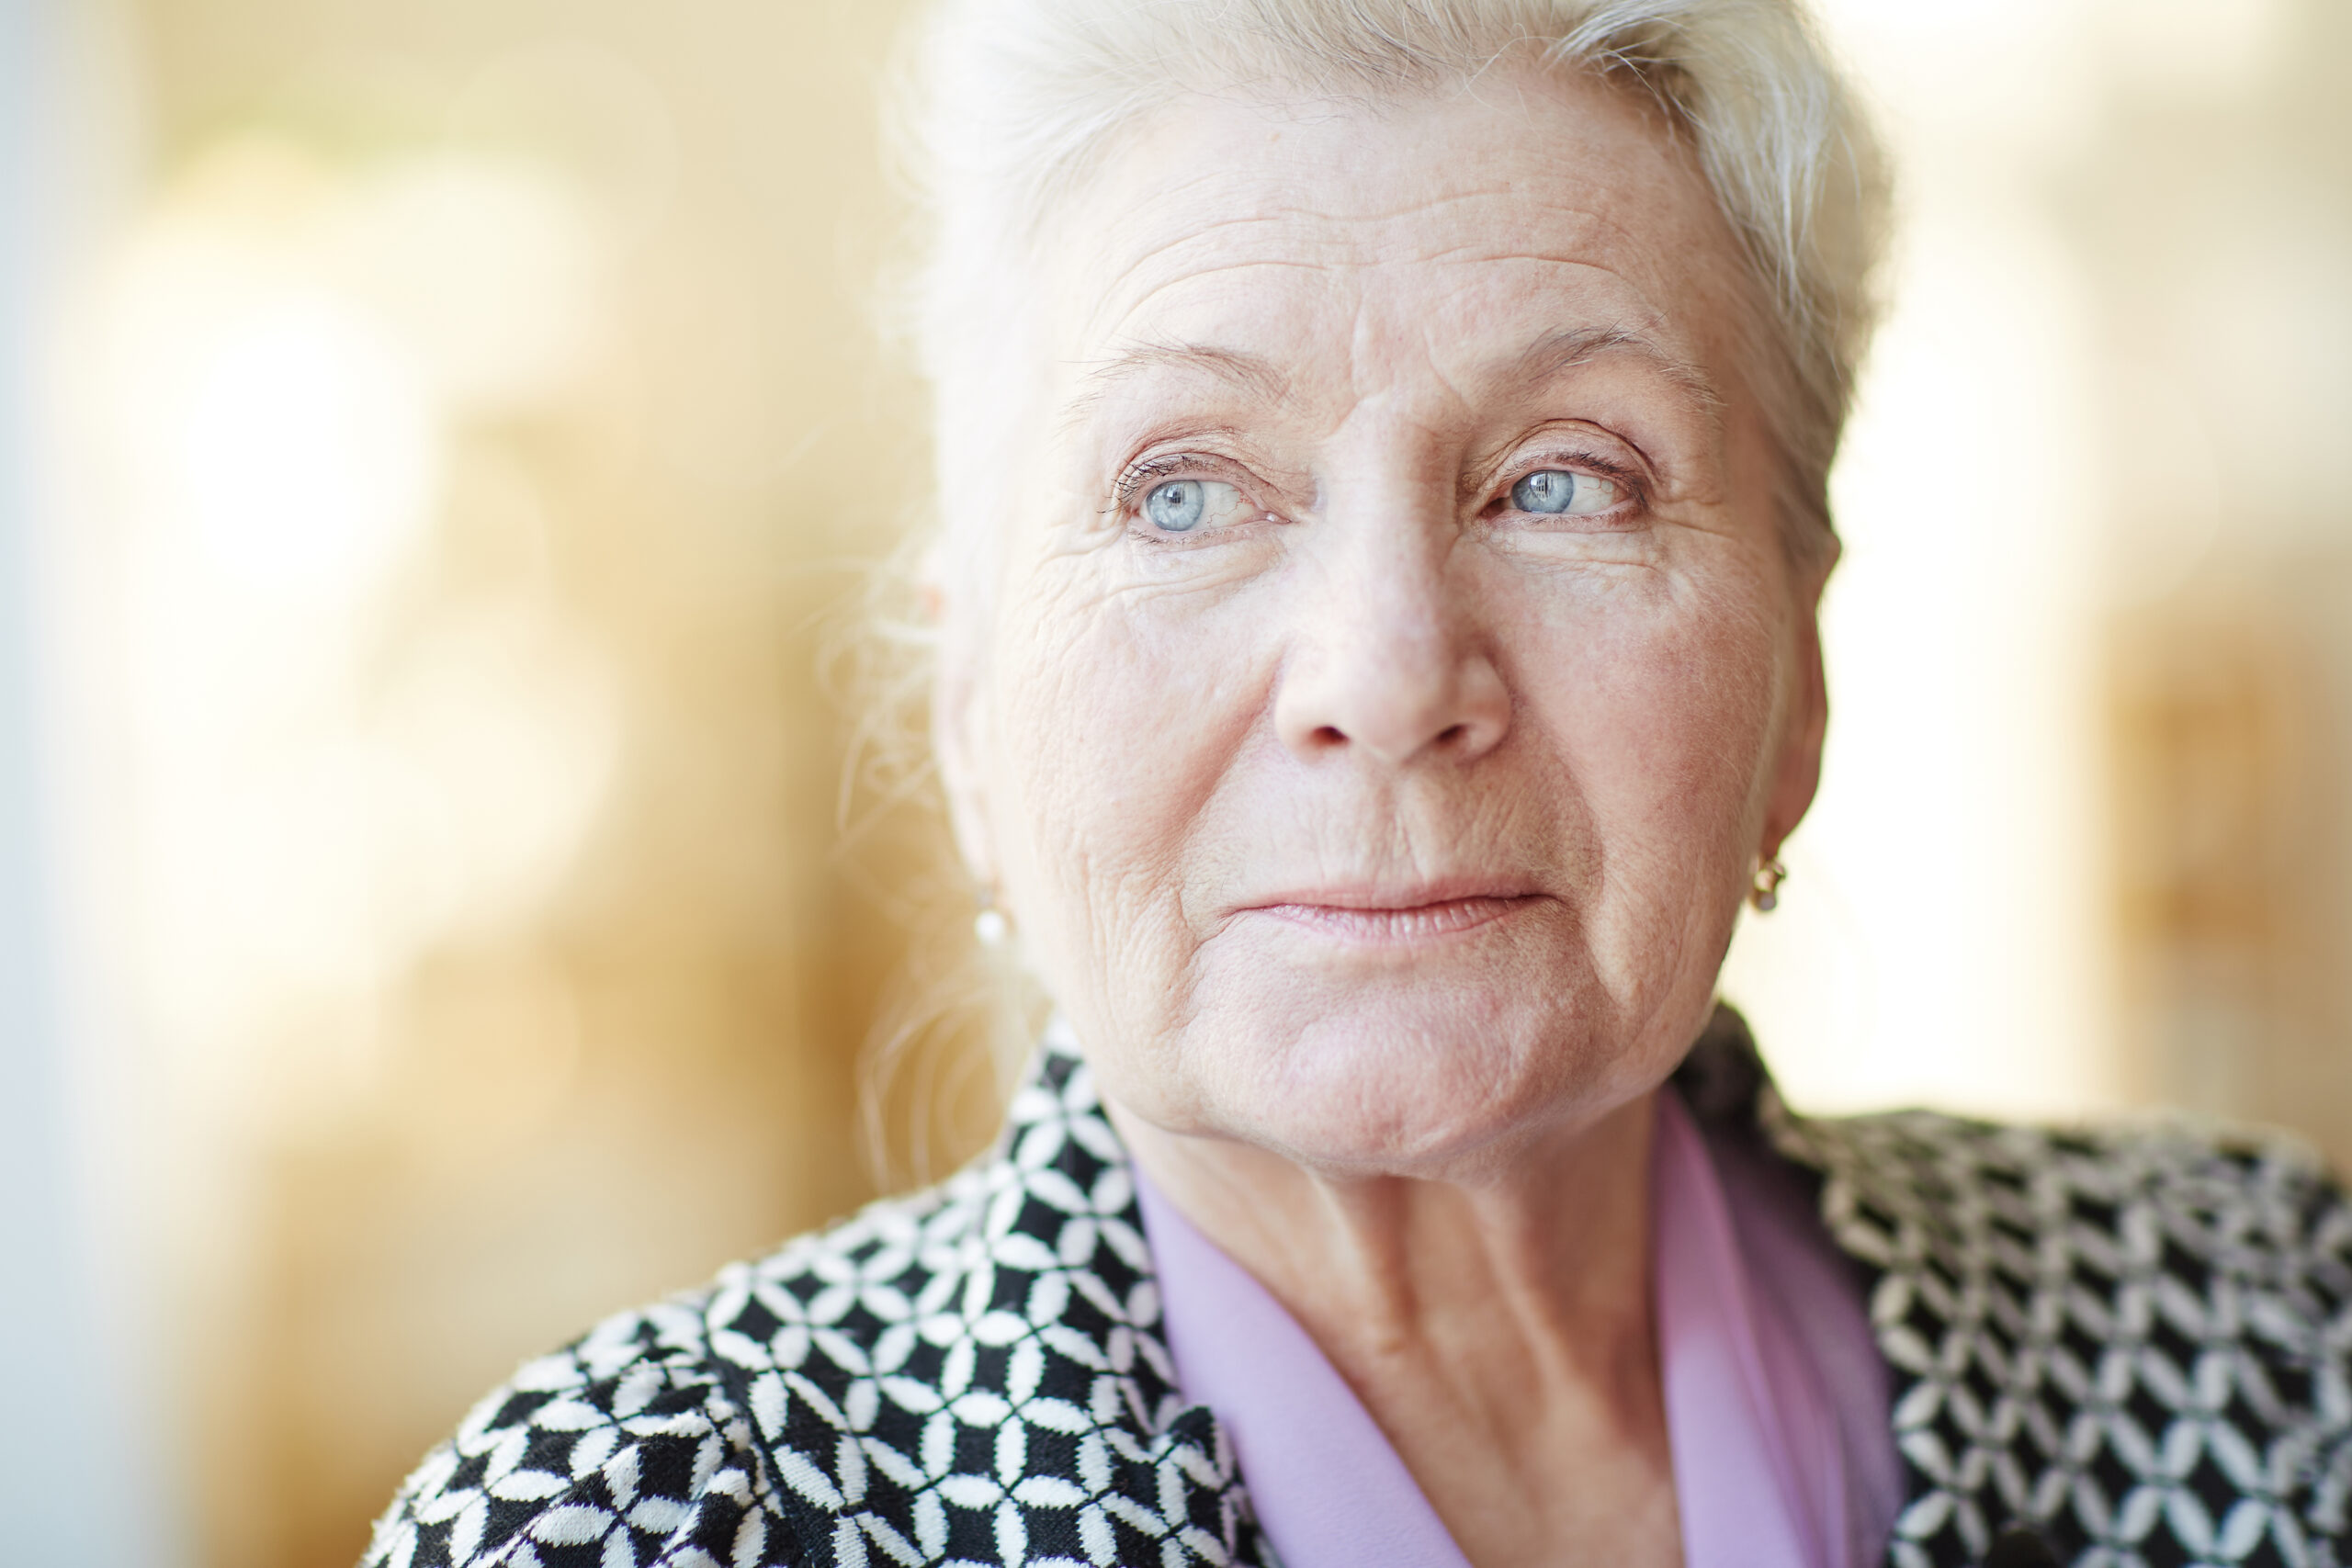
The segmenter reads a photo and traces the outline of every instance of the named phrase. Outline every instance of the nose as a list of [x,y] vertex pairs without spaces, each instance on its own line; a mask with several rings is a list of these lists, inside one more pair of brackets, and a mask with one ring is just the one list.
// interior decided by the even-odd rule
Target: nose
[[1299,629],[1284,662],[1273,714],[1278,739],[1294,755],[1311,760],[1351,752],[1388,767],[1440,759],[1469,762],[1493,750],[1509,731],[1511,694],[1487,651],[1474,588],[1453,559],[1452,527],[1403,526],[1334,514],[1322,522],[1335,546],[1301,611]]

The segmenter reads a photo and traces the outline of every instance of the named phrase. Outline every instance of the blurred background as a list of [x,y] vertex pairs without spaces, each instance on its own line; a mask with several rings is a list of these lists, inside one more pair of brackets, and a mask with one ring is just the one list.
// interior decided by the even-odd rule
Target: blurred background
[[[956,879],[915,778],[852,773],[858,660],[833,656],[929,482],[917,389],[875,328],[900,213],[884,175],[876,104],[906,0],[0,0],[0,1503],[11,1561],[165,1568],[332,1568],[353,1562],[399,1476],[515,1359],[975,1148],[990,1112],[968,1025],[922,1030],[905,998],[957,964]],[[1828,1112],[1911,1102],[2035,1118],[2188,1112],[2280,1124],[2352,1162],[2352,9],[2330,0],[1833,0],[1824,24],[1880,107],[1904,182],[1888,320],[1835,488],[1849,551],[1826,607],[1835,716],[1826,784],[1778,914],[1742,931],[1726,978],[1798,1104]],[[918,1041],[872,1119],[858,1094],[874,1041]]]

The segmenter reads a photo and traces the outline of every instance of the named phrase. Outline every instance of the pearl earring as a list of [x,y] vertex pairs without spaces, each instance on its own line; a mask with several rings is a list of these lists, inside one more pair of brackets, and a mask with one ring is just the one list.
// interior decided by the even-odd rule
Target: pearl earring
[[997,906],[993,889],[982,888],[978,893],[979,908],[973,923],[974,935],[982,946],[993,950],[1005,946],[1011,939],[1012,928],[1008,917]]
[[1760,862],[1752,880],[1747,900],[1758,913],[1770,913],[1777,908],[1779,887],[1788,875],[1787,867],[1776,858],[1767,857]]

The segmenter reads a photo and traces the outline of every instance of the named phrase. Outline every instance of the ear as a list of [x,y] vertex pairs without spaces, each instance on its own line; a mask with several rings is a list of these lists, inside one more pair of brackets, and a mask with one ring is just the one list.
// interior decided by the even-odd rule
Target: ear
[[940,659],[934,675],[932,697],[932,739],[956,845],[967,870],[981,886],[992,888],[1001,883],[983,785],[989,748],[989,715],[980,673],[980,653],[967,637],[955,635],[955,618],[936,597],[933,596],[935,622],[941,626]]
[[1804,817],[1817,793],[1828,713],[1826,675],[1819,629],[1819,605],[1825,585],[1840,549],[1834,537],[1820,562],[1804,569],[1794,584],[1799,626],[1792,667],[1792,691],[1765,818],[1761,855],[1770,860]]

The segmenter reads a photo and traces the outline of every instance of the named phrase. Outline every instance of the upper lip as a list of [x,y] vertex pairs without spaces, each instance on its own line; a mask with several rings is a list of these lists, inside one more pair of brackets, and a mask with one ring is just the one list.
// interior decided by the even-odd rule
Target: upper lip
[[1236,906],[1237,911],[1281,908],[1324,908],[1369,911],[1403,911],[1479,898],[1506,899],[1532,896],[1534,890],[1521,882],[1485,877],[1461,877],[1408,883],[1361,882],[1319,885],[1283,889],[1266,895],[1252,895]]

